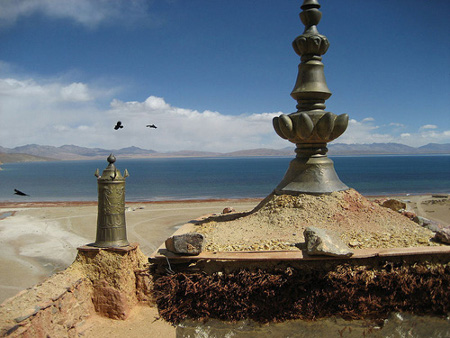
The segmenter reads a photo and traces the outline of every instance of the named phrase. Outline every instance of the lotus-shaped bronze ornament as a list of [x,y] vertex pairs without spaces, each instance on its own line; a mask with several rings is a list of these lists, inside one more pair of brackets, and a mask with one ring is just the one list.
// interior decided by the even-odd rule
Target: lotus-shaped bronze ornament
[[293,143],[328,143],[339,137],[347,129],[349,116],[346,114],[342,114],[338,116],[330,112],[326,112],[319,117],[302,112],[303,113],[295,113],[288,115],[283,114],[273,119],[273,125],[277,134],[284,139],[286,139]]

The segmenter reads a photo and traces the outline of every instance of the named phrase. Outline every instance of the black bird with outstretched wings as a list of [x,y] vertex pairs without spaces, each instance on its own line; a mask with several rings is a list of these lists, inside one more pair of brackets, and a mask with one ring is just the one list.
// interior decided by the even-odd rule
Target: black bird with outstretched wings
[[123,128],[122,122],[120,121],[118,121],[114,127],[115,130],[117,130],[121,128]]
[[153,128],[156,129],[157,127],[157,126],[153,124],[150,124],[145,126],[149,128]]
[[23,196],[29,196],[29,195],[19,190],[15,189],[14,190],[16,195]]

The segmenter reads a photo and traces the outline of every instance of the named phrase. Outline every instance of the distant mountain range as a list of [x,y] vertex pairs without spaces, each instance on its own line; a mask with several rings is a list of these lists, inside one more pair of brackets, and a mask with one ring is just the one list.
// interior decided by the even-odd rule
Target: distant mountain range
[[426,154],[450,154],[450,143],[440,144],[432,143],[419,147],[412,147],[397,143],[383,143],[361,144],[348,144],[337,143],[328,145],[330,155],[358,155],[381,154],[405,155],[409,154],[413,155]]
[[[13,148],[5,148],[0,146],[0,162],[6,163],[11,162],[43,161],[56,160],[78,160],[101,159],[106,157],[111,153],[124,158],[145,158],[168,157],[238,157],[261,156],[290,156],[295,157],[294,146],[281,149],[274,149],[262,148],[224,153],[183,150],[174,152],[159,152],[152,150],[143,149],[136,147],[131,147],[114,150],[109,150],[98,148],[86,148],[73,145],[65,145],[58,147],[32,144]],[[416,154],[450,154],[450,143],[442,144],[431,143],[417,148],[395,143],[350,144],[345,144],[337,143],[328,145],[329,151],[328,155],[360,155],[389,154],[397,155]]]

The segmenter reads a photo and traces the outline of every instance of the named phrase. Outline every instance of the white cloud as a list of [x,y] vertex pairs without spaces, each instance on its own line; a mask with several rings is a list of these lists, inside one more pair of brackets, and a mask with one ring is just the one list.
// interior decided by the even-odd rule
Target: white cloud
[[[63,83],[56,81],[27,79],[29,80],[8,79],[0,79],[0,109],[2,124],[7,126],[0,135],[0,145],[8,148],[33,143],[58,146],[65,144],[74,144],[87,147],[120,148],[134,145],[144,148],[162,151],[173,151],[185,149],[223,152],[249,148],[268,147],[285,147],[289,144],[277,136],[273,130],[271,119],[281,113],[246,114],[237,116],[226,115],[210,110],[200,111],[172,106],[160,97],[150,96],[142,102],[112,99],[109,107],[98,108],[100,95],[109,91],[99,88],[94,88],[84,83]],[[112,128],[119,119],[125,127],[117,131]],[[146,128],[146,124],[157,124],[157,130]]]
[[[59,146],[66,144],[74,144],[79,146],[115,149],[132,146],[161,151],[194,150],[225,152],[237,150],[266,147],[271,148],[282,148],[294,145],[277,136],[272,127],[273,116],[279,116],[283,112],[269,112],[235,115],[225,115],[213,110],[200,111],[173,106],[160,97],[150,96],[144,101],[124,101],[112,98],[114,91],[79,82],[67,83],[58,80],[18,79],[11,77],[0,79],[0,115],[3,128],[0,134],[0,146],[11,148],[32,143]],[[437,128],[423,127],[412,130],[403,129],[401,134],[387,122],[380,126],[374,124],[371,119],[366,118],[359,121],[351,118],[347,131],[334,142],[339,143],[371,143],[394,142],[417,146],[433,142],[439,143],[450,142],[450,130],[441,131]],[[112,128],[119,119],[125,127],[117,131]],[[100,102],[104,102],[106,98],[110,105],[102,108]],[[158,129],[147,128],[146,124],[156,124]]]
[[359,121],[350,118],[348,127],[344,134],[334,141],[336,143],[345,143],[349,144],[354,143],[373,143],[394,142],[394,137],[387,133],[381,133],[373,132],[380,127],[364,123],[368,120],[366,119]]
[[430,143],[450,143],[450,130],[446,131],[424,130],[420,128],[418,132],[407,133],[401,134],[402,139],[400,143],[404,143],[413,146],[419,146],[424,145]]
[[88,95],[89,90],[86,84],[80,83],[74,83],[66,85],[62,85],[54,82],[49,84],[42,83],[38,83],[32,79],[20,80],[9,78],[4,79],[0,79],[0,94],[8,98],[14,98],[17,100],[37,100],[42,102],[42,100],[53,102],[80,102],[93,100],[89,93]]
[[[415,147],[424,145],[430,143],[443,143],[450,142],[450,130],[440,132],[436,130],[437,126],[432,125],[422,126],[416,131],[409,131],[398,134],[394,132],[389,128],[383,128],[365,123],[366,119],[359,121],[351,119],[347,130],[343,135],[333,142],[340,143],[344,143],[348,144],[355,143],[385,143],[390,142],[406,144]],[[389,123],[388,126],[397,126],[397,123]],[[403,129],[406,126],[401,125]]]
[[66,126],[62,125],[56,125],[52,127],[54,128],[53,129],[58,132],[62,132],[71,130]]
[[77,102],[78,101],[82,102],[86,101],[90,101],[92,99],[88,93],[88,89],[86,84],[80,83],[73,83],[69,85],[62,88],[61,89],[61,96],[64,100],[69,101]]
[[[107,113],[111,120],[121,120],[125,127],[118,133],[112,135],[121,145],[126,142],[146,148],[175,151],[185,149],[223,152],[244,149],[261,147],[268,144],[272,146],[276,144],[281,147],[286,146],[282,140],[278,138],[272,128],[271,119],[279,113],[272,113],[231,116],[207,110],[202,112],[172,106],[165,102],[163,98],[151,96],[143,102],[123,102],[115,99],[111,104],[111,108]],[[158,125],[158,130],[150,130],[144,126],[151,123]]]
[[391,122],[390,124],[389,122],[389,126],[402,128],[406,126],[404,124]]
[[95,100],[102,95],[100,90],[90,89],[88,85],[81,83],[71,83],[67,84],[56,82],[40,81],[32,79],[21,80],[10,78],[0,79],[0,113],[3,129],[0,135],[0,144],[4,146],[15,146],[30,143],[48,144],[52,145],[67,141],[69,137],[74,137],[73,144],[78,138],[75,132],[79,126],[93,123],[96,115]]
[[274,117],[276,117],[284,113],[280,111],[281,112],[267,113],[253,114],[248,116],[247,119],[251,121],[272,121]]
[[83,125],[81,125],[76,128],[81,131],[86,131],[91,130],[91,127]]
[[163,98],[156,97],[154,96],[149,96],[151,97],[147,98],[145,102],[144,101],[145,106],[152,110],[163,109],[167,109],[171,107],[165,102]]
[[361,122],[372,122],[376,120],[372,117],[366,117],[368,118],[364,118]]
[[419,128],[421,129],[435,129],[439,128],[435,125],[429,124],[425,125],[424,125]]
[[135,20],[146,15],[148,4],[147,0],[16,0],[12,1],[0,1],[0,20],[5,25],[12,25],[19,17],[26,16],[36,13],[40,13],[52,18],[67,18],[85,26],[92,27],[106,21],[115,20]]

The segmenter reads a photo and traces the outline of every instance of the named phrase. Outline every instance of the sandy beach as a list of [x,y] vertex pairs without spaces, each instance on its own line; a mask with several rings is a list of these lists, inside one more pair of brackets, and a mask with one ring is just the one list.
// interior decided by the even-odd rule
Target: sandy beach
[[[0,303],[21,291],[41,282],[54,273],[68,267],[76,257],[78,247],[95,241],[97,213],[97,206],[95,202],[16,203],[0,202],[0,242],[2,246],[0,253]],[[232,207],[239,212],[250,210],[259,203],[259,199],[213,200],[127,203],[126,216],[128,240],[132,242],[138,242],[143,253],[149,255],[180,226],[200,216],[213,213],[220,214],[225,207]],[[435,221],[445,226],[450,225],[450,199],[444,195],[406,195],[401,196],[391,196],[407,203],[407,209],[419,215]],[[126,322],[131,325],[122,326],[119,322],[95,316],[86,327],[86,336],[121,336],[125,334],[138,337],[139,332],[130,332],[134,322],[159,316],[155,308],[137,307]],[[175,335],[175,329],[161,319],[152,323],[152,330],[168,333]],[[377,196],[368,198],[372,200],[382,197]]]

